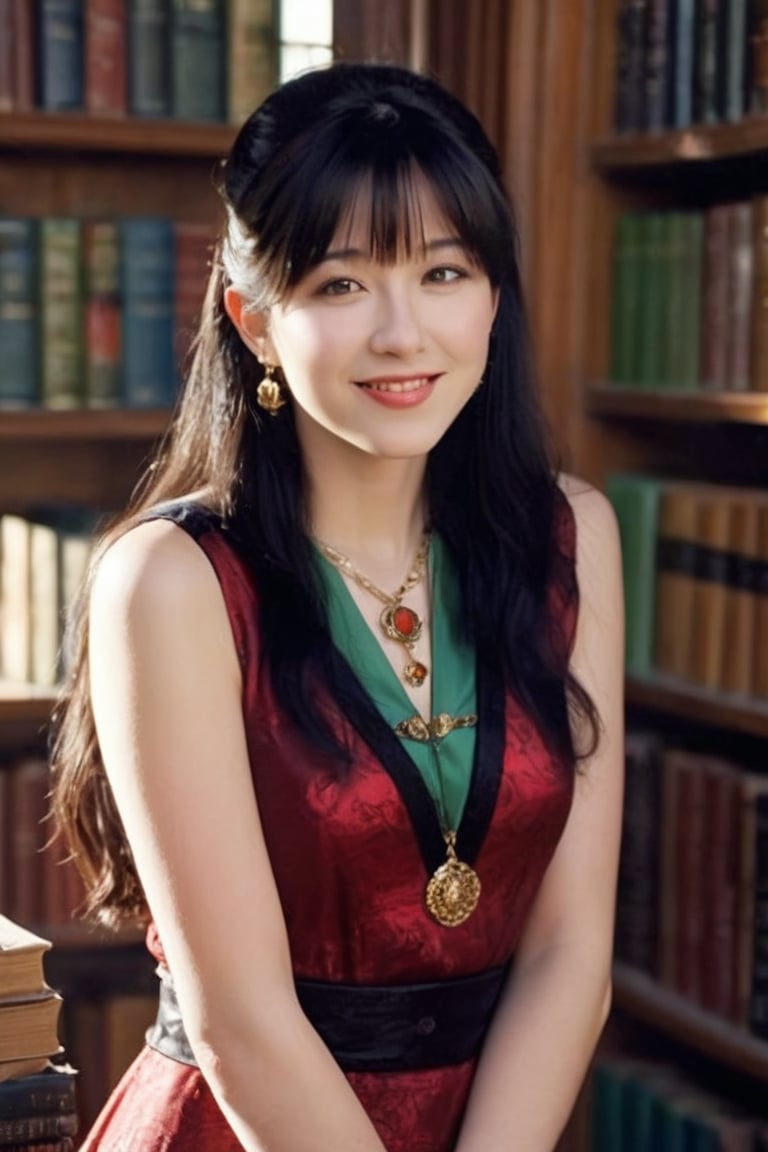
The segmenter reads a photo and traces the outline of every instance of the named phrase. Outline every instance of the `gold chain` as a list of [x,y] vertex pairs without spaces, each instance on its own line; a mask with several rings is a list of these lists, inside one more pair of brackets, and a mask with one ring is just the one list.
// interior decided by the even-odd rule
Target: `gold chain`
[[425,531],[409,572],[402,584],[391,594],[386,593],[355,567],[349,558],[330,545],[320,540],[316,540],[317,545],[327,560],[364,590],[386,605],[390,606],[399,604],[405,595],[423,580],[426,570],[426,563],[430,540],[429,532]]

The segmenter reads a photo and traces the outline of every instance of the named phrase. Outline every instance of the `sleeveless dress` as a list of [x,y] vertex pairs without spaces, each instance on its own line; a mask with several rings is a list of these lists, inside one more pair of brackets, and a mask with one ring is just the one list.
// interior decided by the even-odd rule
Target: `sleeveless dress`
[[[334,729],[351,752],[350,764],[341,770],[332,757],[319,755],[278,706],[260,650],[258,593],[250,570],[213,517],[198,509],[177,507],[157,513],[173,520],[196,540],[212,564],[223,593],[242,670],[242,698],[249,756],[264,834],[285,919],[297,984],[303,980],[355,986],[406,986],[468,978],[511,963],[533,901],[565,825],[573,795],[573,766],[556,758],[529,717],[504,689],[497,670],[477,664],[474,686],[477,716],[470,781],[451,801],[460,814],[456,843],[457,856],[474,868],[483,886],[477,908],[464,923],[447,928],[432,918],[425,904],[426,883],[447,855],[437,808],[425,777],[333,639],[333,659],[341,704],[325,701]],[[236,1152],[241,1148],[198,1069],[146,1046],[115,1089],[81,1148],[84,1152]],[[449,1152],[455,1145],[477,1062],[473,1056],[460,1062],[390,1071],[384,1059],[378,1071],[344,1070],[388,1152]],[[576,625],[575,526],[569,503],[561,496],[555,518],[553,580],[548,592],[551,652],[566,664]],[[433,1051],[440,1053],[440,1016],[414,1020],[414,1033],[432,1032]],[[146,943],[161,967],[165,964],[161,942],[150,923]]]

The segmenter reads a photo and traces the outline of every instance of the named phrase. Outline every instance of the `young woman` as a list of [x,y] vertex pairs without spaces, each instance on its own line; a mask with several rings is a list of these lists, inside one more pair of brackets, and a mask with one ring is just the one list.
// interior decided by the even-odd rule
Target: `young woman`
[[513,223],[494,152],[473,116],[432,81],[390,66],[336,65],[284,84],[245,123],[221,172],[226,225],[214,262],[194,360],[168,439],[132,508],[99,546],[79,631],[79,653],[56,720],[54,807],[88,883],[91,910],[110,923],[142,919],[162,976],[159,1021],[84,1144],[87,1151],[302,1152],[551,1152],[571,1108],[607,1012],[621,799],[622,623],[618,534],[603,496],[557,473],[548,457],[531,377]]

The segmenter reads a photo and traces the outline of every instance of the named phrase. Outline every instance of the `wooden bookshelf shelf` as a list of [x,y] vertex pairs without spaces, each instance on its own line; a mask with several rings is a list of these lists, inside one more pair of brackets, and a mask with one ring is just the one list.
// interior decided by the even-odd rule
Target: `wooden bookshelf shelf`
[[660,986],[646,974],[618,962],[614,967],[614,1005],[618,1009],[682,1043],[689,1046],[740,1073],[745,1074],[768,1084],[768,1044],[738,1027],[709,1013],[675,993]]
[[700,722],[709,726],[719,727],[764,738],[768,737],[768,702],[724,693],[702,688],[663,675],[656,675],[647,679],[634,676],[626,677],[626,698],[628,704],[644,707]]
[[747,117],[738,123],[697,125],[682,131],[653,134],[631,134],[599,140],[592,146],[591,155],[594,167],[605,175],[609,175],[646,168],[691,165],[757,154],[768,150],[768,117]]
[[719,393],[656,391],[618,388],[614,386],[594,384],[588,387],[586,395],[586,410],[592,415],[604,417],[633,419],[640,418],[662,421],[702,423],[735,423],[759,425],[768,425],[768,393]]
[[227,153],[236,133],[237,125],[211,122],[204,123],[175,120],[155,120],[133,117],[114,119],[81,116],[77,114],[33,112],[0,114],[0,148],[68,153],[125,154],[144,156],[218,158]]
[[0,440],[121,440],[153,440],[162,434],[168,422],[170,414],[167,410],[147,409],[77,410],[59,411],[44,409],[0,409]]
[[54,704],[54,697],[52,692],[24,685],[12,684],[0,680],[0,753],[27,745],[38,745],[43,741],[45,728],[49,720]]

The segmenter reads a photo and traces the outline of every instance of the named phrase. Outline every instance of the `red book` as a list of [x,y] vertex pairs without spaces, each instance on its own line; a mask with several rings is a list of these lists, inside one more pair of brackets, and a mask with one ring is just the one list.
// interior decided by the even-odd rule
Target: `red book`
[[88,113],[99,116],[125,116],[127,104],[127,72],[125,42],[126,34],[125,0],[86,0],[84,13],[85,19],[85,41],[84,58],[85,80],[85,106]]
[[678,922],[675,961],[675,987],[680,994],[693,1001],[701,1001],[700,957],[703,941],[704,901],[703,867],[705,854],[704,847],[704,813],[705,775],[698,755],[673,749],[668,756],[675,761],[677,776],[677,821],[675,862],[676,868],[675,881]]
[[725,1018],[731,1018],[734,1010],[736,913],[740,862],[741,794],[741,771],[734,763],[707,756],[702,761],[704,791],[703,806],[702,911],[702,945],[699,950],[701,1003],[707,1009]]
[[49,834],[45,821],[50,780],[47,762],[41,757],[32,757],[19,761],[12,770],[11,795],[11,840],[13,891],[11,906],[13,917],[28,926],[42,924],[45,916],[43,885],[44,868],[42,851]]
[[184,376],[190,347],[198,328],[201,309],[210,273],[212,238],[211,228],[205,224],[185,222],[177,222],[175,226],[176,245],[175,249],[174,338],[175,355],[180,374]]
[[87,220],[82,223],[81,233],[85,290],[84,299],[84,320],[85,392],[86,406],[94,408],[118,407],[122,402],[121,382],[122,315],[121,311],[118,225],[114,220]]
[[751,316],[751,355],[752,359],[751,388],[762,393],[768,391],[768,196],[764,195],[754,199],[754,247],[753,251],[754,267],[754,281]]

